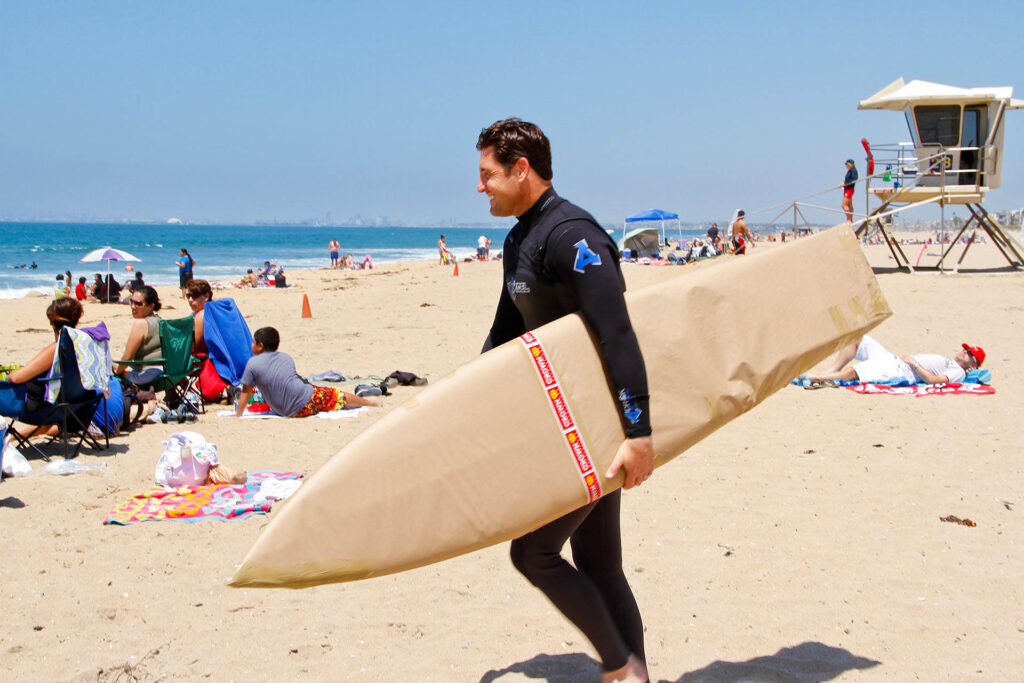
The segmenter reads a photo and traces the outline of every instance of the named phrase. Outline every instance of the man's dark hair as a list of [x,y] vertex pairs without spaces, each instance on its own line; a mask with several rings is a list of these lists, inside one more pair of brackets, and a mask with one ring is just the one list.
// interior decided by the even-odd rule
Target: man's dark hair
[[494,123],[480,133],[476,147],[479,152],[491,147],[496,160],[508,171],[519,158],[525,157],[538,176],[548,182],[553,176],[551,161],[550,143],[539,127],[532,123],[526,122],[518,118],[508,118]]
[[266,351],[277,351],[280,343],[280,336],[277,330],[273,327],[261,327],[253,335],[254,340],[263,346]]

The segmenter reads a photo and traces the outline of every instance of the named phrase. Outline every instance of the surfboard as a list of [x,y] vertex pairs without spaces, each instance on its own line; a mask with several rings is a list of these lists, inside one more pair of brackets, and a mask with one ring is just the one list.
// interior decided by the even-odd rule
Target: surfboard
[[[300,587],[379,576],[426,565],[520,536],[621,486],[621,475],[610,481],[603,476],[624,436],[595,343],[578,315],[569,315],[483,354],[390,412],[335,454],[273,517],[229,582],[231,586]],[[679,276],[627,294],[627,305],[647,367],[652,427],[658,467],[674,458],[892,314],[851,230],[840,226],[793,243],[683,269]]]

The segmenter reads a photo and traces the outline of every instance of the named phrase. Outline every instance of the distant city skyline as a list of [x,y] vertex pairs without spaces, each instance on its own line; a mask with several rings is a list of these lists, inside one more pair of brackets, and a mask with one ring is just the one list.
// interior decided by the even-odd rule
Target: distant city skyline
[[[169,220],[222,224],[295,224],[328,216],[339,225],[382,217],[397,225],[501,225],[475,190],[478,154],[473,146],[480,128],[513,114],[540,124],[552,141],[556,189],[611,226],[643,208],[666,208],[693,222],[727,222],[736,208],[756,211],[839,185],[848,156],[864,171],[861,137],[878,144],[909,139],[900,113],[857,110],[857,103],[900,76],[966,87],[1009,85],[1024,99],[1017,46],[1024,9],[1020,3],[924,3],[873,4],[724,2],[705,5],[668,2],[633,4],[601,2],[531,3],[486,8],[454,2],[320,5],[256,2],[129,4],[101,0],[86,4],[0,0],[0,72],[5,102],[0,115],[0,220]],[[1024,207],[1024,113],[1006,113],[1004,184],[985,203],[991,211]],[[960,29],[952,23],[967,16],[985,29],[984,50],[931,48]],[[815,200],[838,209],[837,189]]]

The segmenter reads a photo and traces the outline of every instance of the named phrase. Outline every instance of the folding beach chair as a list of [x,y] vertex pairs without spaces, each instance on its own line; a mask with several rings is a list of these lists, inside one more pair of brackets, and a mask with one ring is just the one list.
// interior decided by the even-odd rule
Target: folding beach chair
[[165,392],[165,399],[168,403],[187,406],[195,412],[205,412],[205,404],[198,389],[198,378],[201,362],[194,354],[194,319],[190,316],[185,318],[159,321],[159,333],[162,357],[144,361],[118,361],[119,363],[136,366],[161,366],[162,373],[149,382],[134,384],[140,389],[150,389]]
[[[77,442],[70,457],[76,457],[84,444],[96,450],[103,450],[109,446],[109,438],[104,434],[104,446],[100,446],[98,441],[87,431],[103,396],[99,389],[85,389],[74,342],[69,331],[65,328],[60,335],[57,346],[59,373],[42,379],[45,382],[60,382],[55,401],[33,411],[27,411],[25,384],[15,384],[8,381],[0,382],[0,414],[26,424],[36,426],[59,425],[59,433],[49,441],[62,440],[64,449],[64,458],[69,457],[70,441],[77,437]],[[49,456],[28,439],[23,437],[13,427],[10,431],[21,448],[31,448],[48,461]],[[95,348],[84,352],[104,359],[109,358],[106,343],[90,340]],[[107,364],[105,372],[108,378],[110,368]]]

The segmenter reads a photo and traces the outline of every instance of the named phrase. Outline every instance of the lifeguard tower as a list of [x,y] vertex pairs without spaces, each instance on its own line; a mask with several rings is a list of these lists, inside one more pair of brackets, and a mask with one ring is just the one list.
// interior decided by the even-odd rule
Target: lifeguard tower
[[[876,197],[882,203],[872,211],[869,200],[866,220],[857,230],[857,236],[864,236],[873,228],[879,231],[900,268],[913,272],[914,268],[887,227],[894,212],[927,204],[965,205],[971,215],[945,249],[936,267],[942,270],[945,259],[969,228],[971,233],[958,262],[958,268],[980,228],[1015,269],[1024,267],[1021,250],[982,206],[988,191],[1000,187],[1003,161],[1004,121],[1006,110],[1024,108],[1024,101],[1012,99],[1012,87],[973,88],[967,89],[916,80],[906,83],[900,78],[860,103],[858,108],[904,111],[913,142],[878,146],[873,149],[864,141],[868,157],[867,197]],[[871,187],[872,179],[877,180],[880,174],[885,187]],[[878,158],[876,151],[889,156]]]

